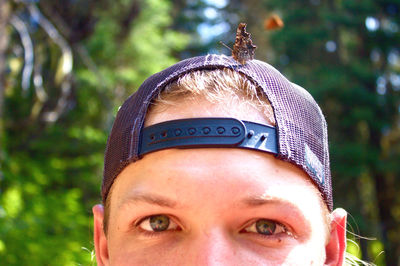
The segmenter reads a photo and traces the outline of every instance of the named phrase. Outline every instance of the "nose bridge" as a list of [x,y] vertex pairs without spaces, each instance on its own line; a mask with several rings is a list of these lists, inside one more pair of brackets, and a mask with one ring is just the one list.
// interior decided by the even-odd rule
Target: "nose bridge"
[[214,228],[202,231],[196,238],[197,238],[194,242],[195,244],[191,246],[192,252],[192,259],[194,259],[194,265],[232,265],[236,264],[235,261],[236,253],[234,240],[230,234],[222,228]]

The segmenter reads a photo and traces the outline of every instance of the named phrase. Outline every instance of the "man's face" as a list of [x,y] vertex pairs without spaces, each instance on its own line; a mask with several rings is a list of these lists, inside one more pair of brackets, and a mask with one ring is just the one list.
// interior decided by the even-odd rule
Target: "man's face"
[[[273,156],[265,153],[241,149],[203,148],[205,149],[169,149],[148,154],[138,161],[127,166],[116,179],[110,195],[110,214],[107,236],[97,243],[96,250],[97,256],[102,256],[102,263],[116,265],[288,265],[320,265],[325,263],[325,247],[329,230],[318,191],[303,171],[291,164],[277,159]],[[263,123],[261,114],[243,114],[215,108],[210,104],[199,101],[186,106],[180,105],[178,111],[173,108],[149,114],[146,124],[152,124],[167,120],[183,118],[211,116],[229,116]],[[95,219],[102,220],[101,214],[95,211]]]

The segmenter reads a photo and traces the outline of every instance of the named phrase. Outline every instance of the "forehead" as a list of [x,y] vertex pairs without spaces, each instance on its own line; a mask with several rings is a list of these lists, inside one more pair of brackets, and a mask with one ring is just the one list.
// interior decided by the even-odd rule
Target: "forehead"
[[302,192],[292,193],[301,188],[318,196],[319,192],[309,179],[306,173],[299,168],[289,163],[277,159],[272,155],[261,152],[243,149],[231,148],[198,148],[194,149],[170,149],[154,152],[146,155],[140,160],[130,164],[121,173],[116,180],[116,184],[120,183],[129,184],[131,188],[117,190],[123,192],[139,187],[152,186],[146,188],[156,191],[162,192],[166,186],[194,185],[204,187],[216,185],[221,185],[222,188],[229,188],[230,186],[236,190],[248,189],[245,194],[255,192],[278,197],[284,191],[288,198],[293,194],[299,195]]

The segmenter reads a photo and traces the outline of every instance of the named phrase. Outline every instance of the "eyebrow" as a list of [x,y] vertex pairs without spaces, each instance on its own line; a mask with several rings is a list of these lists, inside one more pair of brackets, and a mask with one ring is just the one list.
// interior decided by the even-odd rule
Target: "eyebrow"
[[289,208],[303,218],[304,216],[302,212],[299,207],[294,204],[290,201],[283,199],[270,196],[260,196],[256,195],[254,196],[250,196],[243,198],[240,202],[244,205],[248,207],[260,207],[266,205],[278,205],[285,206]]
[[178,204],[177,202],[173,200],[163,196],[155,194],[147,193],[136,192],[134,195],[126,197],[119,205],[119,208],[123,208],[126,205],[130,204],[134,204],[145,203],[153,205],[157,205],[161,207],[175,208]]
[[243,203],[243,204],[251,207],[255,207],[263,205],[272,204],[283,204],[294,205],[290,202],[279,198],[270,197],[256,196],[249,196],[244,198],[239,202]]

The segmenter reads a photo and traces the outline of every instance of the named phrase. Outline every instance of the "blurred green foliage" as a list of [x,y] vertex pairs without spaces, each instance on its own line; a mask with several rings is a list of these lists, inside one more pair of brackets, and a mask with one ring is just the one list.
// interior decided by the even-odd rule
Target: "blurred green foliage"
[[[46,112],[54,111],[61,94],[62,84],[67,79],[63,76],[61,49],[48,35],[38,21],[26,21],[33,42],[36,62],[40,65],[44,93],[48,96],[43,102],[37,95],[39,89],[32,84],[28,89],[21,88],[21,73],[24,57],[12,50],[21,49],[20,38],[12,27],[7,26],[11,36],[8,53],[8,72],[5,87],[4,125],[5,129],[2,133],[2,147],[0,211],[0,265],[92,265],[93,252],[91,207],[100,201],[100,189],[104,148],[113,117],[122,101],[138,87],[146,77],[178,61],[171,53],[183,49],[188,40],[187,36],[171,29],[172,18],[169,14],[172,7],[170,2],[161,0],[151,0],[134,3],[127,1],[91,1],[68,1],[56,2],[43,0],[37,4],[43,15],[53,22],[64,36],[74,53],[74,64],[70,79],[72,89],[66,99],[67,103],[55,121],[46,121]],[[94,20],[93,28],[77,43],[77,35],[82,29],[73,29],[73,22],[90,23]],[[12,4],[12,12],[21,18],[31,15],[28,10],[31,3]],[[132,21],[127,24],[120,21],[125,14]],[[129,14],[132,5],[137,5],[137,13]],[[70,5],[78,5],[73,10]]]
[[[400,254],[400,198],[396,196],[400,186],[400,44],[400,3],[396,1],[271,0],[225,1],[198,0],[190,1],[142,0],[138,1],[120,0],[14,1],[0,0],[0,34],[2,30],[2,18],[9,18],[5,33],[0,36],[0,42],[6,40],[8,44],[4,60],[0,44],[0,70],[6,68],[0,75],[0,108],[3,112],[0,122],[0,265],[94,265],[93,252],[91,207],[100,201],[100,188],[104,150],[107,137],[119,105],[149,76],[181,59],[210,52],[229,53],[218,41],[233,45],[237,23],[246,22],[257,47],[256,58],[273,64],[292,80],[309,90],[319,103],[328,121],[335,206],[344,208],[350,212],[349,226],[354,235],[349,232],[348,252],[360,258],[381,265],[398,265]],[[32,42],[34,58],[28,87],[24,86],[24,70],[28,64],[25,57],[29,43],[22,43],[23,28],[18,28],[18,21],[22,21]],[[264,20],[273,13],[281,14],[286,26],[280,31],[266,32],[263,26]],[[38,14],[47,19],[59,35],[49,34],[50,28]],[[376,240],[367,240],[356,235],[376,237]]]

